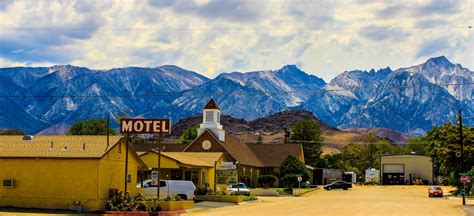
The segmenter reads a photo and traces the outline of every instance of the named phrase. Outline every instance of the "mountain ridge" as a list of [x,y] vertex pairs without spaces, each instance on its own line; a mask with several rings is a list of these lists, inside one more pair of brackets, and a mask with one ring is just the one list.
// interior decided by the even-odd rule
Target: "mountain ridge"
[[[384,127],[410,134],[422,134],[433,126],[455,118],[458,109],[462,109],[467,116],[474,114],[473,100],[474,85],[459,85],[473,82],[474,72],[457,64],[451,63],[444,55],[430,59],[419,65],[393,70],[389,67],[379,69],[346,71],[327,82],[316,76],[302,71],[295,65],[286,65],[279,69],[245,72],[222,73],[214,79],[210,79],[196,72],[184,69],[174,65],[166,65],[154,67],[130,67],[99,70],[69,65],[58,65],[50,67],[22,67],[0,68],[0,94],[9,99],[4,102],[11,108],[0,107],[0,111],[5,113],[0,118],[0,128],[15,126],[14,121],[24,122],[18,126],[32,134],[40,132],[59,133],[67,126],[79,119],[111,117],[113,120],[118,115],[149,117],[167,117],[177,120],[200,113],[202,108],[210,98],[214,98],[222,109],[223,114],[250,121],[284,111],[302,109],[313,112],[315,116],[332,127],[344,128],[357,127]],[[453,83],[458,85],[440,87],[439,83]],[[413,84],[414,88],[401,88],[399,87]],[[474,124],[466,119],[466,124]]]

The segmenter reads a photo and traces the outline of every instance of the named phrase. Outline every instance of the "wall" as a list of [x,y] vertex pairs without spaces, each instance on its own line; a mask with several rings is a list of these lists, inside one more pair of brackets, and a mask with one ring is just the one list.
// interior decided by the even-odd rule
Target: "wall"
[[7,188],[0,184],[0,206],[8,206],[37,208],[60,209],[74,209],[73,201],[79,201],[84,205],[89,208],[97,206],[98,189],[97,184],[97,160],[89,159],[78,159],[76,160],[68,159],[7,159],[0,159],[1,168],[0,171],[0,180],[9,179],[15,179],[18,185],[14,188]]
[[[117,144],[99,161],[98,166],[98,181],[99,195],[98,197],[100,205],[96,208],[103,208],[107,199],[108,199],[110,189],[117,189],[120,191],[124,191],[125,183],[125,160],[126,144]],[[128,173],[131,177],[131,182],[127,184],[127,191],[133,196],[139,193],[143,193],[141,189],[136,187],[139,181],[137,174],[141,166],[132,149],[130,147],[128,158]]]
[[391,156],[381,156],[381,175],[383,176],[384,171],[383,168],[383,164],[404,164],[404,174],[405,180],[409,180],[410,174],[420,174],[421,178],[425,180],[429,180],[429,183],[432,184],[433,178],[433,165],[432,160],[430,157],[415,155],[395,155]]

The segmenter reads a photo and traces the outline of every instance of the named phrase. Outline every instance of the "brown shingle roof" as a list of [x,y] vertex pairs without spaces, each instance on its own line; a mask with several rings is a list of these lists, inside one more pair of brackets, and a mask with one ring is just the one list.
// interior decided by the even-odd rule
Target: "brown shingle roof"
[[[92,158],[100,158],[108,151],[119,142],[122,136],[110,136],[110,144],[107,148],[106,136],[36,136],[30,141],[22,141],[23,136],[0,136],[0,157],[15,158],[21,157],[32,158]],[[50,147],[52,142],[53,148]]]
[[211,98],[207,105],[203,108],[205,109],[216,109],[220,110],[215,101]]
[[301,144],[246,144],[252,151],[256,156],[262,165],[266,167],[279,167],[281,164],[290,154],[300,159],[304,158]]
[[235,159],[239,161],[240,164],[248,165],[258,167],[263,167],[263,165],[259,160],[252,150],[252,149],[249,148],[247,144],[243,143],[242,143],[236,138],[229,134],[226,134],[225,139],[225,143],[222,145],[224,146],[226,150],[228,150],[231,155],[235,157]]

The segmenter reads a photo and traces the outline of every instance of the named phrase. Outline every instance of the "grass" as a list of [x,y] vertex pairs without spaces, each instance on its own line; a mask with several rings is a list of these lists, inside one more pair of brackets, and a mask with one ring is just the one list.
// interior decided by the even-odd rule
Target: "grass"
[[253,201],[259,199],[255,196],[244,196],[244,201]]

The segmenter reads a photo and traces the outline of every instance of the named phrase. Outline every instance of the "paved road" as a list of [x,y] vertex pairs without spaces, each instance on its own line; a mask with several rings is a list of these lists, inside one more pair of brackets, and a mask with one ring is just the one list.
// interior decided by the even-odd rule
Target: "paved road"
[[342,215],[340,216],[355,215],[394,215],[421,216],[426,215],[433,216],[437,215],[464,216],[468,214],[460,208],[460,203],[455,200],[450,200],[442,198],[428,198],[426,186],[356,186],[348,191],[337,190],[329,191],[320,190],[312,193],[304,197],[263,197],[261,202],[252,203],[236,206],[231,206],[206,210],[198,212],[193,212],[185,215],[269,215],[273,216],[288,215]]

